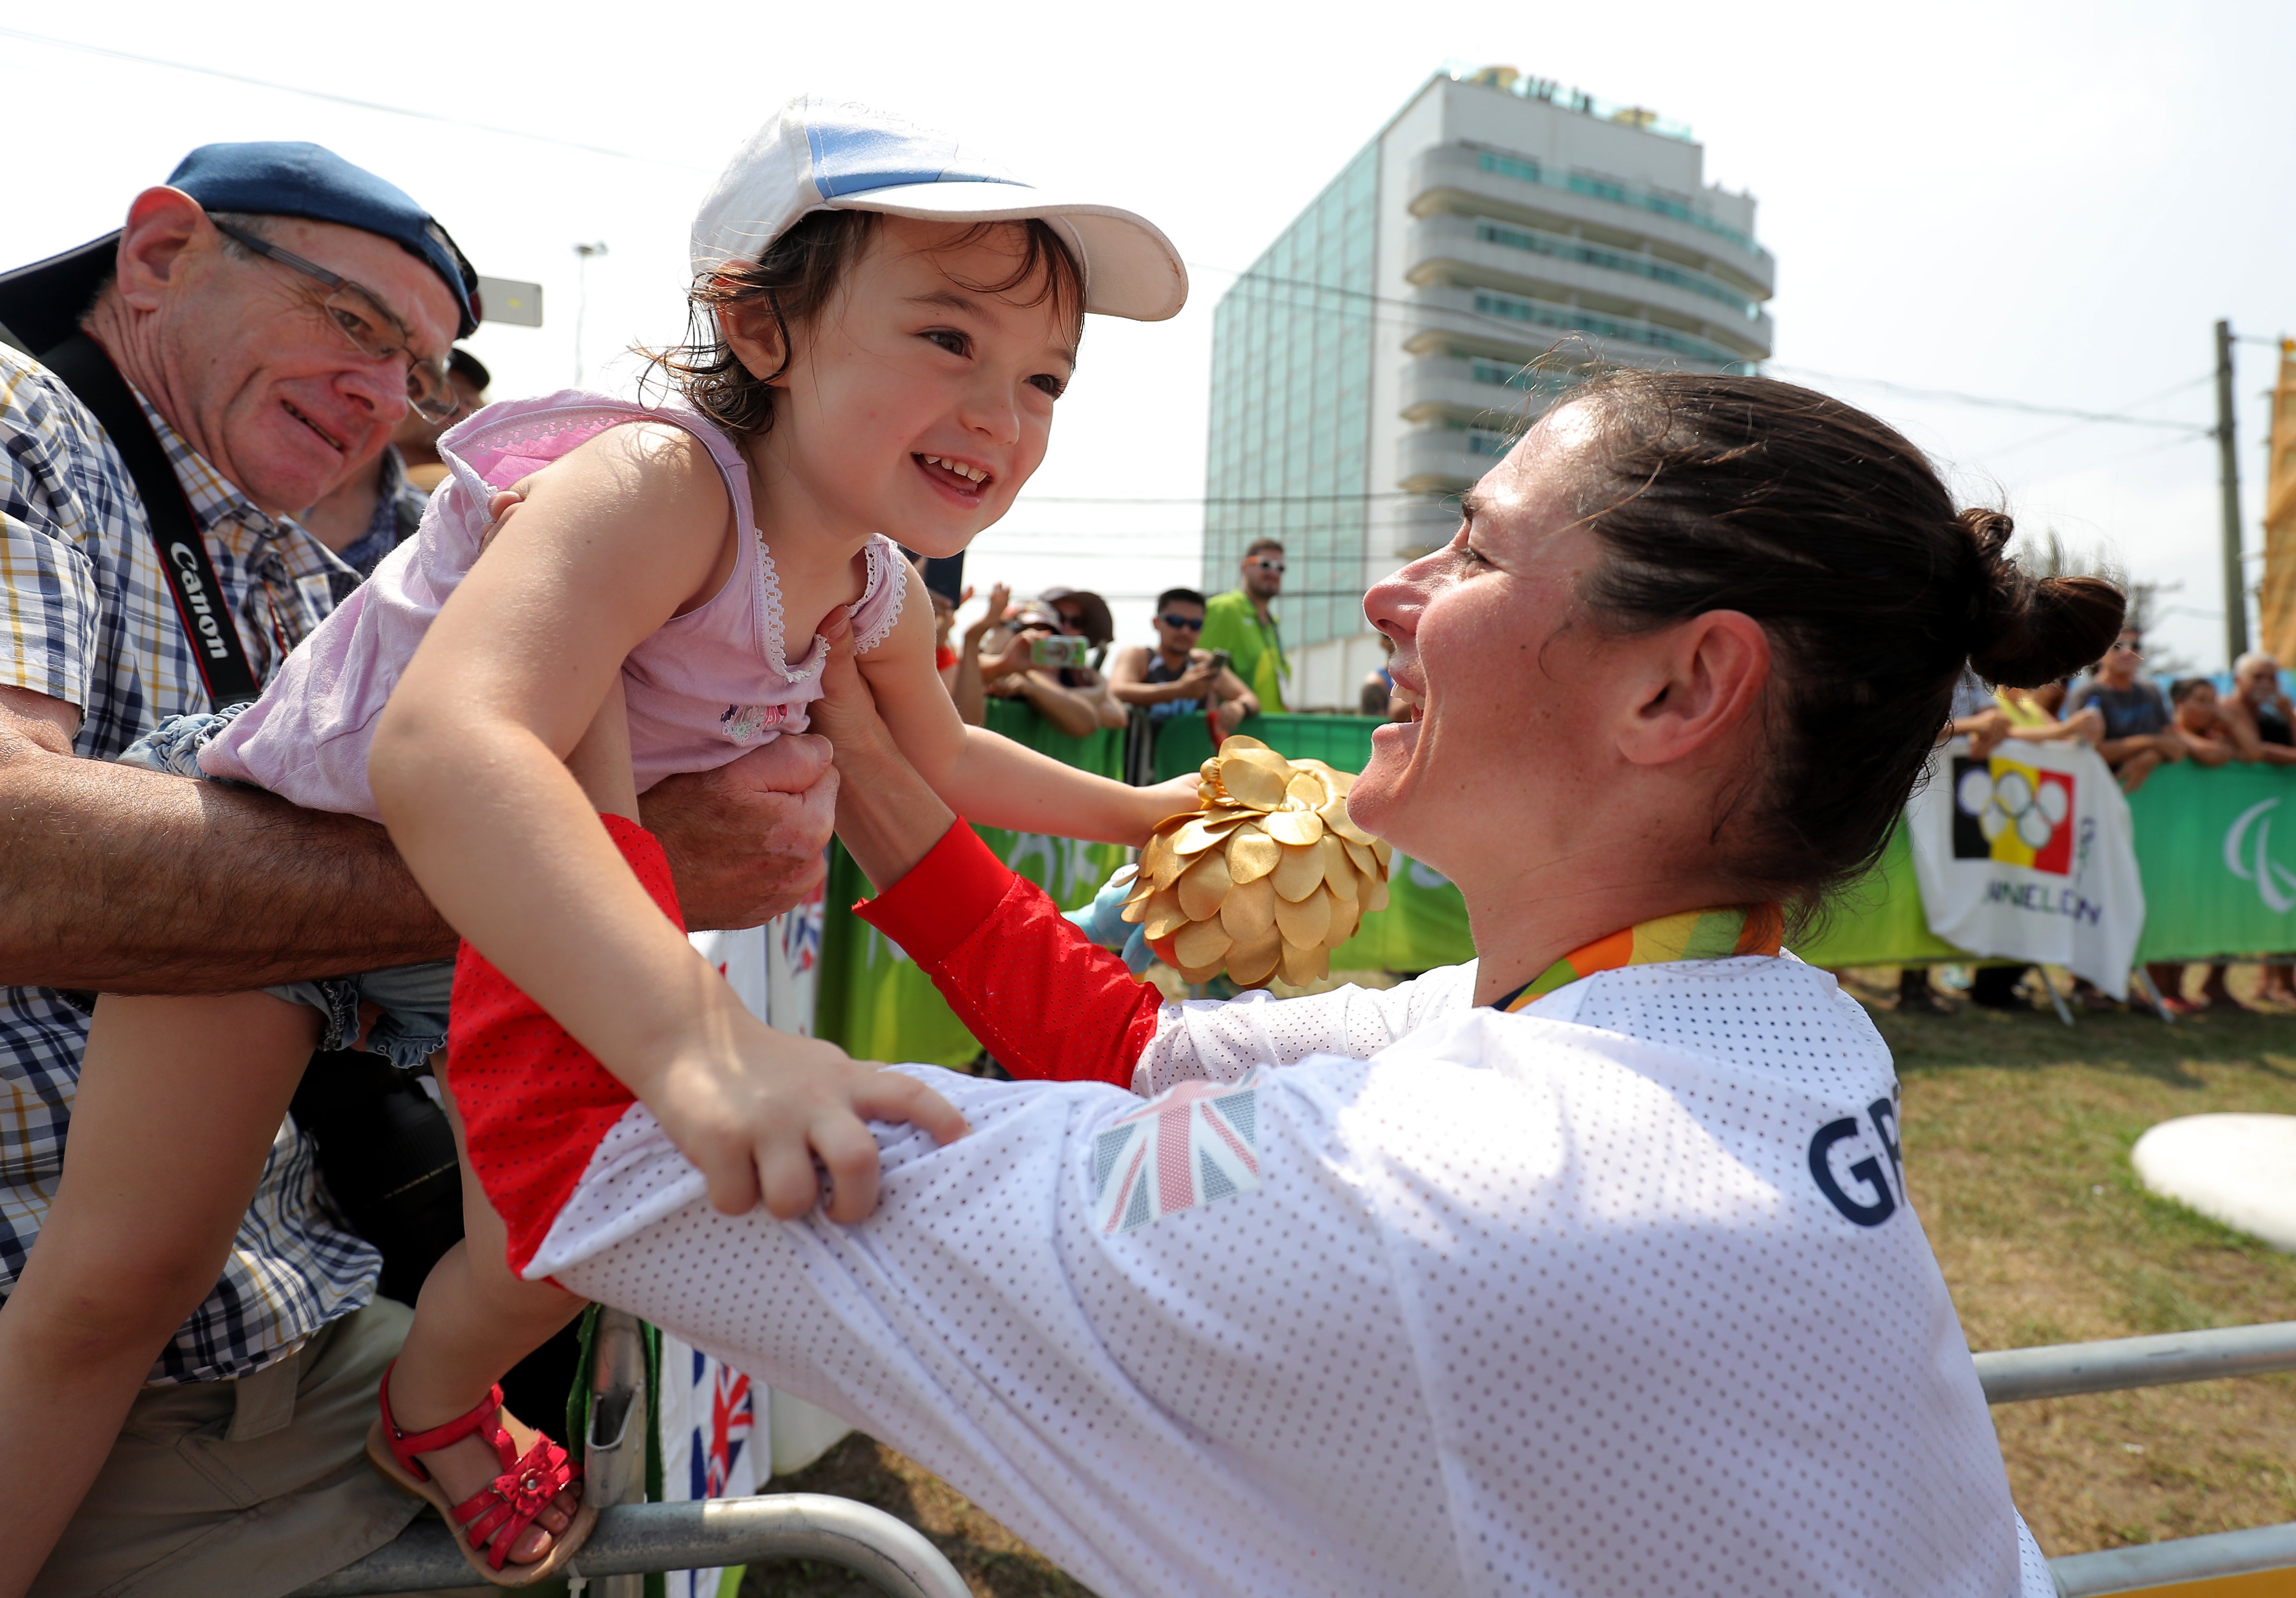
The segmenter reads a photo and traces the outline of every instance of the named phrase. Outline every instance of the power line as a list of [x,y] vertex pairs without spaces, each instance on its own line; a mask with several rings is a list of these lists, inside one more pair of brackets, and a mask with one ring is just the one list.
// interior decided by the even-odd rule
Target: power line
[[[2066,436],[2090,424],[2077,422],[2070,425],[2057,428],[1984,452],[1989,458]],[[2121,410],[2129,412],[2212,382],[2214,375],[2211,371],[2121,407]]]
[[183,71],[381,113],[447,125],[571,149],[614,159],[698,172],[709,170],[687,163],[548,135],[347,95],[191,62],[171,60],[0,26],[0,35],[26,42],[169,70]]
[[[1918,388],[1885,380],[1838,375],[1769,360],[1756,361],[1741,358],[1729,364],[1747,366],[1759,364],[1770,371],[1795,374],[1824,382],[1874,387],[1911,398],[2073,418],[2086,424],[2112,424],[2158,427],[2203,433],[2213,430],[2207,425],[2112,412],[2098,412],[1950,390]],[[1517,330],[1524,325],[1496,315],[1387,296],[1368,291],[1190,260],[1190,270],[1212,272],[1258,284],[1303,289],[1382,305],[1489,324],[1514,334],[1513,342],[1529,343]],[[1398,318],[1376,318],[1398,325]],[[1603,337],[1600,334],[1584,333],[1581,337]]]
[[2158,427],[2201,435],[2214,432],[2211,425],[2108,412],[2094,412],[1998,397],[1976,395],[1956,391],[1919,388],[1880,379],[1847,376],[1779,363],[1769,363],[1773,369],[1826,382],[1874,387],[1908,398],[2039,415],[2071,417],[2086,424],[2109,424]]
[[[704,173],[708,169],[657,156],[317,89],[193,62],[174,60],[1,26],[0,36],[29,43],[202,76],[362,110],[566,148],[611,159]],[[2115,413],[2089,411],[1956,391],[1917,388],[1881,379],[1842,375],[1770,361],[1759,363],[1741,358],[1727,364],[1755,365],[1826,382],[1873,387],[1909,398],[2071,418],[2082,424],[2150,425],[2202,436],[2212,430],[2206,425]],[[1303,280],[1191,260],[1188,267],[1243,281],[1305,289],[1385,305],[1486,323],[1513,334],[1513,342],[1526,342],[1513,319]],[[1382,494],[1356,495],[1205,498],[1165,500],[1109,498],[1042,498],[1032,503],[1108,504],[1184,503],[1263,504],[1389,498]],[[2279,339],[2238,334],[2239,342],[2278,347]],[[2061,435],[2069,429],[2005,447],[2002,453]],[[1431,494],[1395,494],[1398,498],[1438,498]]]

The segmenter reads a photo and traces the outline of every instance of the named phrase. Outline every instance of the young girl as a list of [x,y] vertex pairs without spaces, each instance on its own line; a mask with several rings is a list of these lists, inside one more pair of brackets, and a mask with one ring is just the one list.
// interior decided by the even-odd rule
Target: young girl
[[[448,1086],[505,1071],[582,1081],[591,1056],[637,1096],[730,1212],[805,1213],[829,1172],[831,1217],[857,1221],[873,1206],[878,1157],[865,1119],[910,1120],[945,1141],[964,1124],[930,1089],[757,1022],[684,939],[661,849],[636,822],[638,794],[668,773],[711,769],[807,722],[839,612],[849,614],[866,681],[906,752],[953,808],[988,825],[1128,843],[1194,800],[1194,780],[1138,790],[1080,773],[961,721],[935,671],[932,607],[887,534],[929,556],[953,555],[1004,514],[1041,459],[1086,310],[1160,320],[1179,309],[1185,274],[1164,235],[1129,212],[1066,202],[964,166],[952,144],[869,111],[793,102],[734,158],[695,225],[694,342],[661,358],[688,403],[650,409],[579,392],[488,408],[439,441],[450,473],[414,540],[312,635],[245,713],[172,721],[129,754],[168,770],[258,784],[299,803],[383,820],[422,887],[466,941],[459,967],[415,967],[217,1000],[103,998],[90,1032],[69,1175],[46,1232],[83,1245],[37,1249],[4,1314],[68,1318],[154,1287],[108,1271],[102,1239],[158,1234],[186,1260],[180,1314],[208,1288],[307,1058],[353,1037],[415,1065],[444,1041],[450,977],[456,1016],[533,1000],[565,1029],[491,1030],[486,1048],[447,1062]],[[566,1452],[504,1413],[496,1380],[581,1307],[572,1294],[509,1274],[505,1231],[465,1170],[469,1236],[428,1279],[368,1447],[386,1473],[442,1509],[472,1564],[496,1583],[523,1586],[560,1568],[589,1524]],[[144,1191],[129,1150],[165,1136],[213,1143],[213,1190]],[[551,1165],[598,1105],[570,1094],[560,1125],[534,1125],[518,1161],[564,1192],[588,1170]],[[105,1376],[123,1409],[152,1355],[128,1350]],[[102,1422],[84,1402],[53,1414],[58,1432]],[[17,1366],[0,1378],[37,1394],[53,1375]],[[496,527],[490,507],[513,487],[524,501]]]

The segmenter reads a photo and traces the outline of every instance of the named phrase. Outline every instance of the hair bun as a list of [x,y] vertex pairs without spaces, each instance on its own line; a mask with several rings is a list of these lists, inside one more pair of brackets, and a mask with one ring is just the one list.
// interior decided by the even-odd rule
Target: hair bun
[[2035,581],[2005,551],[2015,529],[2012,518],[1998,511],[1973,507],[1961,512],[1956,520],[1970,540],[1972,562],[1967,655],[1971,667],[1988,683],[2030,688],[2063,677],[2099,660],[2122,627],[2126,597],[2113,583],[2095,576],[2054,577]]

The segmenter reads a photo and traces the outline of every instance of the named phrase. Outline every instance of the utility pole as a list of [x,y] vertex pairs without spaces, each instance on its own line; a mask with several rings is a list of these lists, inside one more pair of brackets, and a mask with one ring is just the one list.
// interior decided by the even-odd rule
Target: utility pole
[[2245,612],[2246,587],[2243,572],[2239,481],[2234,430],[2234,337],[2228,319],[2215,323],[2218,423],[2216,433],[2219,447],[2227,669],[2250,646]]
[[586,313],[586,267],[590,259],[608,254],[608,245],[602,241],[593,243],[576,243],[571,247],[578,257],[578,310],[575,329],[575,384],[578,388],[583,381],[584,368],[583,334]]

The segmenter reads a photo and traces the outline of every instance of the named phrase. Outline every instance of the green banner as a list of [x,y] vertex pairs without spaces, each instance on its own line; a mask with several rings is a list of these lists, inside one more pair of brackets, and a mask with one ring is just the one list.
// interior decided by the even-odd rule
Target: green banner
[[2296,951],[2296,769],[2239,763],[2208,770],[2187,762],[2157,770],[2129,800],[2147,915],[2137,958],[2141,960],[2193,960]]
[[[850,905],[872,893],[865,878],[840,845],[833,845],[827,886],[821,975],[816,997],[816,1032],[862,1059],[959,1067],[971,1061],[980,1048],[926,976],[898,947],[851,913]],[[982,828],[979,835],[1014,870],[1042,886],[1064,910],[1087,903],[1106,877],[1130,855],[1119,846]],[[1016,701],[992,698],[987,704],[989,729],[1078,769],[1113,778],[1121,776],[1124,733],[1100,729],[1083,739],[1061,733],[1046,724],[1032,708]]]
[[1931,934],[1917,888],[1909,839],[1902,826],[1893,829],[1876,868],[1837,896],[1810,927],[1787,941],[1793,953],[1810,963],[1835,969],[1849,967],[1968,961],[1975,958]]
[[[2241,764],[2205,769],[2188,762],[2158,769],[2129,800],[2137,865],[2145,896],[2145,919],[2136,958],[2141,962],[2196,960],[2296,951],[2296,769]],[[1791,945],[1802,959],[1831,968],[1966,960],[1974,958],[1930,934],[1915,884],[1909,846],[1901,829],[1893,836],[1876,870],[1849,889],[1813,931]]]
[[[2131,800],[2137,861],[2148,905],[2138,960],[2200,960],[2296,951],[2296,769],[2245,765],[2205,769],[2188,763],[2158,769]],[[912,961],[846,908],[869,890],[840,848],[832,853],[818,1015],[819,1031],[860,1058],[956,1065],[971,1060],[978,1046]],[[1969,960],[1974,958],[1930,933],[1915,879],[1910,848],[1902,828],[1892,836],[1876,869],[1847,890],[1791,945],[1803,960],[1831,968]],[[1332,954],[1334,970],[1420,971],[1473,958],[1464,905],[1455,887],[1426,865],[1395,855],[1388,908],[1365,918],[1357,935]],[[982,828],[991,848],[1066,908],[1080,907],[1128,853],[1115,847]],[[1291,758],[1319,758],[1341,770],[1359,770],[1369,756],[1373,718],[1271,713],[1249,720],[1242,729]],[[1119,773],[1122,734],[1103,731],[1080,740],[1052,731],[1024,704],[992,700],[989,719],[994,729],[1079,768],[1113,776]],[[1207,729],[1192,717],[1162,727],[1155,756],[1159,779],[1193,770],[1211,753]]]

